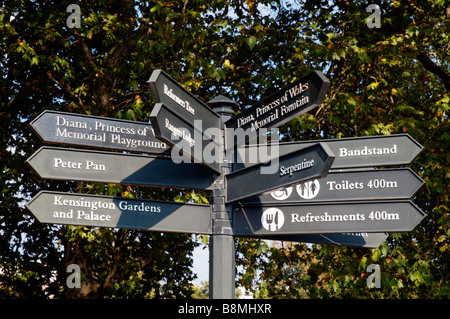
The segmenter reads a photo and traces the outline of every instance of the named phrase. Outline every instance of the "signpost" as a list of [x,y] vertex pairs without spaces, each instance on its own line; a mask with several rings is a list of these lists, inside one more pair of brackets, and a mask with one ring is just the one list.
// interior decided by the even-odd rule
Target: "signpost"
[[[178,150],[182,150],[184,155],[193,159],[195,163],[200,163],[220,174],[220,164],[222,163],[221,140],[219,134],[221,125],[220,116],[205,104],[161,70],[155,70],[150,77],[149,82],[156,104],[150,116],[150,120],[155,129],[156,136],[169,145]],[[204,156],[204,150],[209,144],[211,148],[211,152]]]
[[[325,98],[330,82],[321,71],[314,71],[280,90],[237,115],[226,122],[225,127],[233,129],[242,129],[247,132],[257,133],[260,128],[276,128],[296,117],[309,111],[321,104]],[[236,143],[244,142],[241,140]]]
[[301,242],[317,244],[327,244],[343,246],[351,246],[369,248],[378,248],[384,241],[388,237],[388,233],[340,233],[336,234],[318,234],[296,235],[271,235],[266,237],[262,236],[257,237],[260,238],[270,240],[284,241]]
[[415,204],[407,200],[399,201],[346,202],[309,204],[281,205],[276,206],[267,204],[256,205],[246,204],[236,205],[234,211],[234,234],[238,236],[265,236],[270,235],[344,233],[353,232],[408,232],[413,230],[425,215]]
[[332,201],[356,201],[369,200],[392,199],[410,199],[425,182],[409,168],[396,168],[394,169],[387,169],[361,170],[338,172],[329,172],[326,177],[302,183],[267,194],[247,199],[241,202],[250,203],[270,203],[274,204],[287,203],[300,203]]
[[152,126],[146,123],[93,116],[51,111],[44,111],[30,123],[30,127],[37,136],[43,141],[50,144],[60,144],[93,148],[134,152],[139,152],[151,154],[157,154],[168,153],[169,149],[166,144],[155,137]]
[[[217,142],[221,139],[217,135],[215,140],[204,139],[202,135],[202,122],[197,120],[198,127],[192,127],[184,120],[172,112],[163,104],[157,103],[152,112],[152,122],[155,128],[155,135],[162,141],[173,147],[173,149],[179,151],[193,159],[193,162],[202,164],[216,172],[220,172],[220,165],[223,161],[222,157],[223,153],[221,150],[222,146]],[[216,130],[220,133],[219,129]]]
[[195,120],[201,120],[204,130],[211,128],[220,128],[220,116],[200,100],[188,91],[162,70],[155,70],[148,81],[150,86],[155,103],[163,103],[172,113],[177,114],[180,118],[184,119],[187,123],[193,127]]
[[[206,205],[46,191],[39,192],[25,207],[42,223],[194,233],[210,235],[210,298],[234,298],[235,260],[234,240],[236,236],[326,244],[345,245],[370,248],[377,247],[386,239],[387,233],[411,231],[426,215],[409,199],[424,183],[410,168],[374,169],[379,166],[392,166],[410,164],[423,147],[407,134],[320,140],[239,147],[232,162],[226,162],[223,155],[234,146],[226,130],[246,130],[245,134],[233,134],[241,144],[247,136],[255,135],[263,128],[275,128],[319,105],[323,101],[330,82],[320,71],[314,71],[234,117],[232,107],[234,102],[222,96],[212,100],[215,112],[161,70],[155,70],[149,80],[155,103],[151,116],[151,124],[60,112],[45,111],[30,123],[30,127],[45,143],[150,154],[167,155],[172,147],[171,157],[49,147],[42,147],[25,162],[43,179],[50,179],[211,190],[210,204]],[[258,159],[259,153],[266,158]]]
[[267,192],[301,182],[326,176],[331,165],[334,159],[333,153],[325,145],[318,143],[304,149],[280,156],[278,164],[275,171],[271,174],[261,174],[261,167],[267,167],[267,164],[263,164],[257,165],[234,172],[225,176],[226,180],[227,194],[227,203],[234,202],[238,200]]
[[107,227],[147,230],[151,231],[211,234],[210,206],[206,205],[160,201],[93,195],[44,191],[40,191],[31,201],[26,204],[26,208],[42,223],[62,224],[84,226]]
[[209,170],[197,164],[191,163],[184,163],[176,164],[170,158],[118,153],[102,151],[80,150],[50,147],[42,147],[25,162],[42,178],[47,179],[82,181],[126,184],[197,189],[206,189],[210,187],[213,181],[213,176]]
[[[333,139],[329,139],[282,143],[279,144],[279,156],[300,149],[317,142],[325,143],[335,155],[335,160],[332,165],[331,169],[337,169],[401,165],[411,163],[419,154],[424,148],[408,134],[395,134],[391,135],[373,136]],[[252,145],[238,148],[237,159],[237,166],[239,169],[251,165],[248,161],[249,158],[257,158],[258,154],[269,154],[260,149],[268,146],[261,145]]]

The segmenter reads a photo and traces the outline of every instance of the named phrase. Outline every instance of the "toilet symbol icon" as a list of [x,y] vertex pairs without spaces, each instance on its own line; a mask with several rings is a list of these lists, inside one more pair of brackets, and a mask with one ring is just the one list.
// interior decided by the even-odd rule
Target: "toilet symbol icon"
[[296,185],[296,189],[299,196],[305,199],[311,199],[315,197],[316,197],[320,190],[320,184],[318,180],[316,179],[317,180],[310,181]]

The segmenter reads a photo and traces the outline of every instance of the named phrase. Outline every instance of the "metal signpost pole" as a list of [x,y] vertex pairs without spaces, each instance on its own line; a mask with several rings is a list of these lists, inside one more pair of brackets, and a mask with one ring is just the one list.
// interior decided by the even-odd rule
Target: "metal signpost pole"
[[[232,225],[232,214],[231,206],[225,207],[225,201],[226,191],[224,183],[224,174],[230,173],[230,168],[225,160],[221,165],[221,176],[214,182],[210,200],[212,207],[212,233],[210,237],[209,248],[209,295],[210,299],[235,299],[235,252],[234,239]],[[235,114],[231,107],[237,103],[229,99],[219,95],[208,103],[217,113],[221,115],[221,129],[224,129],[223,123]],[[223,139],[222,144],[222,150],[225,154],[225,142]],[[226,159],[224,153],[222,158]]]

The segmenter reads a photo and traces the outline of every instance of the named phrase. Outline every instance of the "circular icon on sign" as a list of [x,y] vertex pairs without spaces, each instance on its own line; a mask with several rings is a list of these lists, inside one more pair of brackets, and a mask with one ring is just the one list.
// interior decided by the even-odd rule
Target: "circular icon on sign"
[[277,208],[267,208],[263,213],[261,219],[262,226],[267,230],[270,231],[274,231],[278,230],[283,226],[284,222],[284,216],[283,212],[279,209]]
[[270,193],[273,198],[277,200],[284,200],[288,198],[291,194],[293,190],[293,188],[291,187],[286,188],[281,190],[274,191]]
[[318,180],[317,179],[315,180],[299,184],[296,187],[297,192],[299,196],[305,199],[311,199],[315,197],[316,197],[320,190],[320,184]]

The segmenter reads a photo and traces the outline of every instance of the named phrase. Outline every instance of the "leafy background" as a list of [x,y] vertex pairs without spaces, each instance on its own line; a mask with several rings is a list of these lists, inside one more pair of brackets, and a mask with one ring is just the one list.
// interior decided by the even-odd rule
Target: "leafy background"
[[[372,18],[365,1],[285,1],[218,0],[178,1],[78,1],[81,11],[81,28],[67,28],[67,21],[71,13],[66,10],[71,1],[12,0],[0,4],[0,117],[0,163],[2,168],[0,202],[0,296],[7,298],[181,298],[193,296],[192,253],[199,242],[190,235],[40,224],[24,210],[23,203],[42,189],[181,201],[208,202],[208,193],[181,190],[39,180],[23,162],[42,144],[27,127],[28,123],[45,109],[146,121],[154,105],[147,81],[154,69],[162,69],[205,102],[220,94],[233,98],[242,110],[314,69],[322,70],[332,82],[324,103],[313,111],[293,120],[282,127],[284,141],[407,133],[424,146],[424,150],[410,166],[426,183],[413,200],[428,215],[413,232],[393,234],[377,249],[371,249],[280,242],[269,246],[266,241],[237,239],[237,283],[254,291],[258,298],[449,298],[449,228],[448,205],[449,158],[450,10],[443,1],[380,1],[381,28],[368,28],[367,21]],[[72,263],[80,264],[83,283],[81,289],[66,289],[66,266]],[[381,264],[381,289],[368,289],[366,267],[373,263]]]

